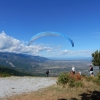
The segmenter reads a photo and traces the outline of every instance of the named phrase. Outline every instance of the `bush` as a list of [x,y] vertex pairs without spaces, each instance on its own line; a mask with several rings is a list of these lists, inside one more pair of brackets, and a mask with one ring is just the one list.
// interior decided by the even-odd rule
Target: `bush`
[[76,81],[72,79],[69,81],[69,86],[72,87],[83,87],[83,83],[80,81]]
[[58,78],[57,84],[60,85],[66,86],[64,85],[67,84],[69,80],[69,75],[68,75],[65,73],[61,73]]
[[[71,87],[82,87],[83,85],[81,81],[80,82],[80,77],[77,78],[79,79],[76,79],[76,75],[75,75],[72,76],[72,75],[64,73],[61,73],[58,78],[57,84],[60,85],[62,85],[64,88],[65,84],[67,84]],[[77,75],[78,77],[79,75],[77,73]],[[74,79],[74,77],[75,77],[75,78]]]

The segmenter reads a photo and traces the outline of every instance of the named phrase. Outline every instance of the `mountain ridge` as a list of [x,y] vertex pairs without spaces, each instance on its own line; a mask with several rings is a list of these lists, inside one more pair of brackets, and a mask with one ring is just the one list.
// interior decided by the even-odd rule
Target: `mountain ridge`
[[0,52],[0,65],[5,66],[7,66],[9,68],[15,69],[21,72],[30,73],[31,71],[32,69],[34,74],[35,69],[34,71],[34,69],[42,67],[38,64],[41,63],[42,63],[50,59],[47,58],[38,56],[33,56],[25,54],[17,53],[19,54],[15,53],[13,53],[9,52],[11,53],[7,52]]

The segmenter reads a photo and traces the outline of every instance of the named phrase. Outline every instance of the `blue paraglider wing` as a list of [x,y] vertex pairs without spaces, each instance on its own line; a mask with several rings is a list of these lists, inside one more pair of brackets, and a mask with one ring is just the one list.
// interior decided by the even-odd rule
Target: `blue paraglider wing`
[[55,32],[42,32],[40,33],[39,33],[33,36],[30,40],[28,44],[28,46],[35,40],[41,37],[46,36],[61,36],[68,40],[68,42],[69,40],[72,45],[72,47],[74,47],[74,43],[70,38],[63,34]]

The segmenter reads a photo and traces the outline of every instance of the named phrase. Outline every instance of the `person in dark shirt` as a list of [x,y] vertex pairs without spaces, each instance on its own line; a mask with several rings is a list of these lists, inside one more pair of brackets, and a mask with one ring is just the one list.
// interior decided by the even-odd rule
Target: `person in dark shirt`
[[94,66],[90,65],[90,75],[93,77],[94,76],[93,71],[93,67]]
[[49,76],[49,71],[50,73],[49,69],[46,71],[47,77]]

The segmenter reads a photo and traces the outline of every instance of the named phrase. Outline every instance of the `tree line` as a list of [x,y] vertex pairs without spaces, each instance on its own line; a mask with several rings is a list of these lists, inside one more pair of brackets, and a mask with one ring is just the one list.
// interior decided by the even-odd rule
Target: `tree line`
[[99,73],[100,71],[100,50],[96,50],[93,54],[92,52],[92,63],[94,66],[98,66],[99,68]]

